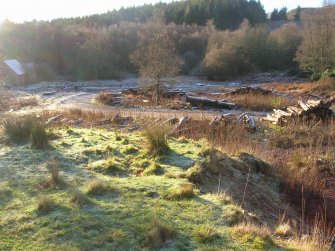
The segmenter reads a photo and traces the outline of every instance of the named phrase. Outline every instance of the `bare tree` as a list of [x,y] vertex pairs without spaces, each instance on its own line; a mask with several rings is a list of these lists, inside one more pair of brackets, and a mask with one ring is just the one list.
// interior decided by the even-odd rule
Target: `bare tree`
[[162,14],[156,13],[152,19],[148,22],[147,27],[142,35],[141,43],[139,47],[130,57],[131,62],[139,68],[140,80],[141,84],[146,86],[153,87],[157,104],[159,104],[161,96],[161,91],[164,87],[166,83],[163,78],[175,76],[180,72],[181,61],[176,52],[174,43],[168,34],[167,27],[164,23],[164,19]]
[[335,4],[335,0],[324,0],[323,2],[323,6],[326,7],[334,6]]
[[306,16],[304,22],[303,37],[303,41],[301,45],[298,50],[296,58],[300,65],[302,69],[313,72],[314,74],[319,75],[329,69],[333,68],[335,64],[335,54],[334,50],[335,42],[335,8],[322,8],[321,10]]

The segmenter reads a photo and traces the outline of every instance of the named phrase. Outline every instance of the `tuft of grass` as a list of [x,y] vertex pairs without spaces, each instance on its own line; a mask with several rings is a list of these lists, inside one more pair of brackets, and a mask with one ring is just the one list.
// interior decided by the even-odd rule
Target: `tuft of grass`
[[163,194],[163,198],[170,200],[178,200],[187,198],[191,198],[195,196],[194,189],[194,185],[190,183],[183,183],[177,188],[175,188],[170,190]]
[[267,250],[271,249],[274,245],[274,243],[272,239],[271,238],[271,234],[270,230],[266,227],[262,226],[258,226],[254,224],[250,223],[243,223],[238,225],[233,228],[233,233],[239,237],[239,240],[246,244],[250,249],[255,250]]
[[50,180],[45,183],[44,187],[48,188],[61,189],[65,188],[67,185],[67,184],[64,179],[60,176],[59,171],[59,166],[58,162],[54,161],[52,161],[48,163],[47,168],[49,169],[50,175]]
[[147,141],[148,147],[148,151],[152,153],[154,155],[163,155],[169,152],[170,149],[168,143],[166,136],[168,132],[168,128],[164,126],[160,126],[156,125],[155,126],[147,127],[145,131],[144,135]]
[[116,174],[125,172],[124,166],[123,165],[118,158],[114,157],[111,157],[105,160],[101,160],[93,163],[88,166],[91,169],[97,172],[108,174]]
[[32,116],[15,116],[11,115],[13,116],[8,116],[3,119],[1,125],[4,131],[4,132],[11,141],[18,144],[20,143],[24,143],[28,142],[31,136],[32,130],[36,124],[36,120],[37,119]]
[[280,237],[288,237],[292,235],[292,229],[289,223],[283,223],[285,224],[281,224],[277,226],[275,230],[275,234]]
[[89,182],[86,188],[86,193],[87,195],[100,196],[105,194],[109,192],[110,190],[110,188],[105,182],[97,180],[96,180]]
[[217,231],[213,227],[205,225],[202,225],[193,230],[193,234],[196,239],[200,242],[204,242],[203,243],[207,242],[211,242],[215,240],[215,239],[219,237],[219,235]]
[[127,146],[123,151],[123,153],[128,155],[129,154],[134,154],[138,152],[138,148],[137,148],[133,146]]
[[42,197],[38,199],[37,204],[37,211],[41,214],[47,214],[54,210],[56,206],[56,203],[51,199],[47,197]]
[[242,208],[236,205],[232,204],[225,206],[225,209],[223,215],[227,224],[230,226],[233,226],[242,222],[244,216],[244,212]]
[[49,146],[49,135],[44,124],[37,122],[36,122],[32,128],[31,134],[32,146],[37,149],[43,149]]
[[157,163],[155,163],[151,164],[148,168],[147,167],[143,173],[144,176],[157,175],[163,174],[164,172],[164,170],[162,166]]
[[85,194],[78,190],[74,190],[71,195],[71,200],[70,198],[71,203],[72,203],[80,207],[91,204],[91,202],[90,200]]
[[192,167],[187,170],[187,178],[189,182],[196,184],[201,184],[203,183],[205,178],[204,174],[204,170],[200,165],[198,162],[196,165]]
[[176,231],[171,227],[163,223],[156,219],[151,224],[148,233],[147,232],[146,245],[148,246],[156,249],[162,247],[166,241],[170,240],[174,238],[176,234]]
[[106,161],[104,166],[107,171],[113,173],[123,172],[125,170],[122,167],[120,162],[118,162],[116,158],[108,158]]

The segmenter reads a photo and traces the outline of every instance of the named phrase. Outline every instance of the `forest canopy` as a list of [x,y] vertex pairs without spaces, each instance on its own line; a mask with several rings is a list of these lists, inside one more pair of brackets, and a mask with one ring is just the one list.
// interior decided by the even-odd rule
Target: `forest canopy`
[[[321,77],[324,71],[332,73],[334,69],[333,56],[319,67],[317,60],[309,60],[315,58],[319,55],[308,56],[310,46],[318,47],[309,43],[311,34],[309,27],[318,20],[319,29],[312,29],[316,31],[326,30],[331,33],[324,35],[329,39],[327,44],[322,44],[327,47],[318,51],[332,50],[334,37],[333,30],[324,26],[326,22],[330,23],[331,16],[325,21],[321,20],[322,14],[316,11],[312,12],[313,18],[307,17],[303,12],[300,22],[300,13],[305,11],[299,7],[299,17],[292,21],[287,20],[286,7],[279,11],[275,10],[268,18],[260,1],[250,0],[187,0],[134,7],[111,11],[107,13],[75,18],[59,19],[48,21],[35,21],[18,24],[6,21],[0,26],[0,50],[3,58],[14,58],[26,63],[30,62],[35,63],[38,77],[35,81],[42,80],[52,80],[56,75],[66,76],[77,80],[86,79],[102,79],[119,78],[128,73],[133,73],[137,71],[136,65],[131,63],[130,57],[139,46],[154,12],[158,10],[164,13],[166,30],[169,37],[175,45],[178,56],[182,61],[181,74],[199,75],[217,79],[226,79],[256,71],[285,70],[299,67],[310,75]],[[270,27],[274,23],[276,28]]]

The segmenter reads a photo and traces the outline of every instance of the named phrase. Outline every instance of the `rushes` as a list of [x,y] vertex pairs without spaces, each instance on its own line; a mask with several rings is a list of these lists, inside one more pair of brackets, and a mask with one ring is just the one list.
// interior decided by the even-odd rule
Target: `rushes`
[[5,117],[2,121],[1,126],[3,128],[4,132],[10,140],[14,143],[18,144],[27,142],[31,139],[32,146],[37,149],[42,149],[47,147],[49,142],[49,136],[46,129],[45,125],[40,122],[35,116],[29,115],[24,116],[9,116]]

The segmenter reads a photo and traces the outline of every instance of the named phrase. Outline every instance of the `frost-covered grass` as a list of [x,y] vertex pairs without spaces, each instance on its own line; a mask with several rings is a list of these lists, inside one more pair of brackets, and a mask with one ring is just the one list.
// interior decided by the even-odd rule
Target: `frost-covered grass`
[[[270,241],[263,245],[252,245],[245,238],[241,241],[231,225],[227,223],[226,214],[234,218],[234,214],[243,210],[233,202],[229,203],[218,195],[201,193],[198,188],[192,188],[192,196],[182,196],[178,200],[165,198],[164,194],[176,188],[182,188],[187,181],[187,170],[207,157],[203,155],[204,142],[172,139],[168,141],[170,150],[166,155],[155,157],[142,145],[145,139],[141,133],[123,134],[97,129],[84,129],[61,128],[51,130],[54,136],[49,148],[37,150],[29,145],[1,145],[0,150],[0,250],[18,249],[38,250],[147,250],[158,245],[164,250],[193,250],[197,249],[208,250],[248,250],[248,247],[274,248],[275,244]],[[48,186],[55,170],[49,167],[57,163],[57,178],[65,182],[67,186]],[[160,237],[160,230],[169,228],[170,233]],[[253,240],[261,238],[253,235]],[[147,243],[153,240],[158,243]],[[111,168],[114,164],[117,168]]]

